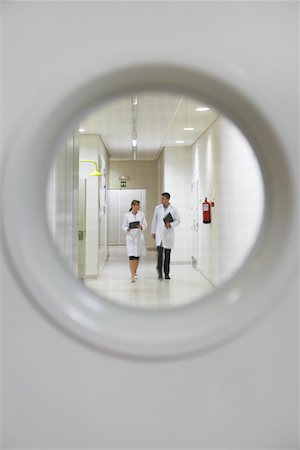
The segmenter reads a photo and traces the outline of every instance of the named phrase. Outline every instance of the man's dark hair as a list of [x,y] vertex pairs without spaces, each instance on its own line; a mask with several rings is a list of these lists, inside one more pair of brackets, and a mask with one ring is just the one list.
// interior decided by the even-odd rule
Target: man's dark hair
[[163,193],[162,192],[161,196],[166,197],[169,201],[170,198],[170,194],[167,192]]

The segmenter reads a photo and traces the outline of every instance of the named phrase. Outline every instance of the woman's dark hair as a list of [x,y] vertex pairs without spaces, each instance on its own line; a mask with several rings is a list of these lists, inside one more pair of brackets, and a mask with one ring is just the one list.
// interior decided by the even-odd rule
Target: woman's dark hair
[[138,200],[133,200],[131,203],[131,208],[129,209],[129,213],[131,211],[133,206],[135,205],[139,205],[140,203],[140,201]]

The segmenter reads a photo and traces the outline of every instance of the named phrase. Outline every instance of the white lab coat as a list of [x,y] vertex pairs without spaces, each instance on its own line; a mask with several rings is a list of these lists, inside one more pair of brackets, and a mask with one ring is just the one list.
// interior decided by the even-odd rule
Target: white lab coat
[[[135,215],[131,212],[126,213],[123,219],[122,225],[122,229],[126,232],[126,242],[127,252],[128,256],[134,256],[138,257],[146,255],[146,249],[145,244],[144,235],[143,231],[147,228],[147,224],[144,212],[138,211]],[[128,232],[129,222],[139,221],[144,230],[136,228],[132,229]]]
[[[156,246],[161,246],[168,249],[172,249],[174,246],[175,235],[174,230],[175,227],[180,224],[180,217],[177,209],[170,204],[166,210],[163,205],[160,204],[155,207],[151,228],[151,234],[156,234]],[[166,228],[163,219],[169,212],[175,220],[171,224],[171,228]]]

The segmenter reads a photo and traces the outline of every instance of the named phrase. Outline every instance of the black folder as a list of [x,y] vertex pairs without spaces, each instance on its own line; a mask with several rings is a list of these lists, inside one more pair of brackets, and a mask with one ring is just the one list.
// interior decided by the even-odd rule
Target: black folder
[[133,221],[135,222],[130,222],[129,224],[129,228],[132,229],[138,228],[138,225],[141,223],[138,221]]
[[169,213],[163,218],[164,222],[165,223],[169,222],[168,223],[175,221],[174,220],[171,214]]

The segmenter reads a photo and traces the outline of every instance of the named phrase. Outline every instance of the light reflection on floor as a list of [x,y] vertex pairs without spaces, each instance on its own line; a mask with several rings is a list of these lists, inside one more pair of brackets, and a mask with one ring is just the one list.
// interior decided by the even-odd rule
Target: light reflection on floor
[[156,251],[148,251],[146,256],[141,258],[138,271],[138,278],[135,283],[130,283],[130,275],[126,250],[125,246],[111,246],[109,249],[109,258],[104,266],[98,279],[89,279],[85,280],[86,285],[92,290],[102,296],[119,303],[147,308],[176,307],[190,302],[202,297],[213,289],[210,283],[197,271],[193,268],[191,264],[172,264],[172,259],[170,274],[171,280],[158,280],[156,269]]

